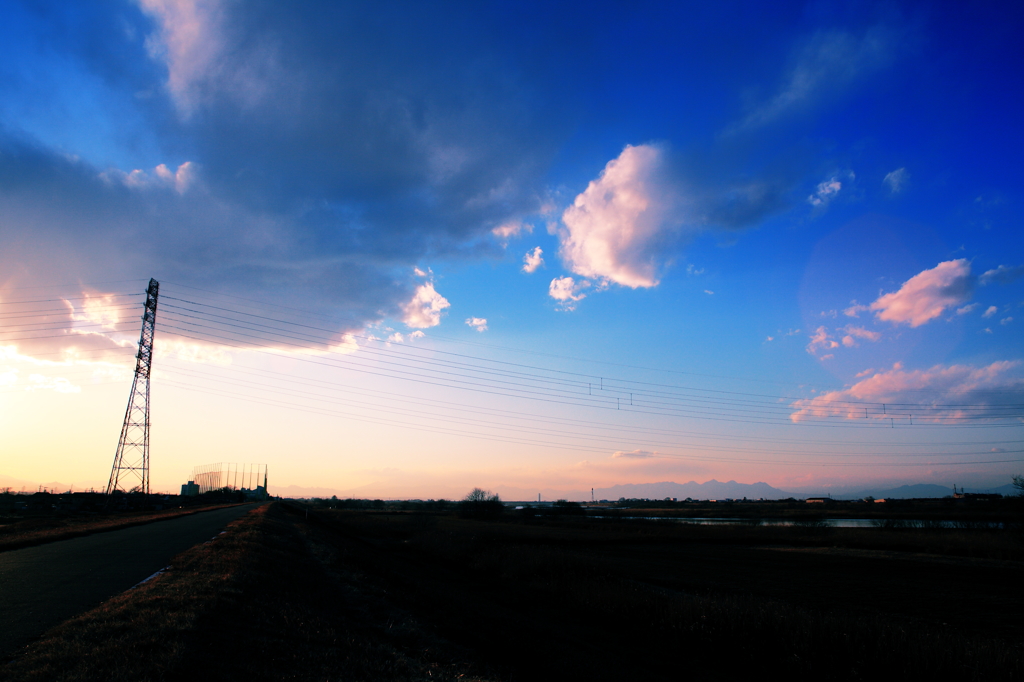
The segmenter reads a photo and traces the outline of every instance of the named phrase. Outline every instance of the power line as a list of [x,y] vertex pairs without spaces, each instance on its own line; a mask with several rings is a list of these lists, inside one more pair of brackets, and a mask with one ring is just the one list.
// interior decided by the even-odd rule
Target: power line
[[[521,432],[526,431],[543,435],[575,439],[607,441],[607,437],[599,437],[594,434],[537,427],[530,424],[536,417],[510,417],[515,420],[527,424],[513,424],[458,416],[440,416],[437,410],[431,411],[421,409],[399,408],[362,399],[339,399],[327,394],[274,386],[272,389],[277,396],[285,392],[298,398],[345,405],[382,412],[417,418],[427,418],[474,427],[481,426]],[[211,379],[220,384],[228,384],[247,389],[254,387],[265,390],[272,390],[270,385],[264,382],[235,379],[227,379],[209,373],[177,369],[168,371],[172,374]],[[813,452],[759,448],[743,448],[692,444],[688,447],[706,450],[729,452],[757,452],[769,454],[808,456],[820,456],[820,452]],[[639,445],[681,447],[678,442],[665,440],[649,440],[630,435],[617,437],[621,440],[628,439],[628,444],[613,446],[619,448]],[[988,451],[964,452],[903,453],[899,455],[905,457],[928,456],[952,456],[989,455]],[[837,457],[887,456],[891,453],[832,453],[828,456]],[[510,415],[491,410],[469,410],[475,413],[501,418]],[[414,403],[421,407],[423,401],[416,400],[389,398],[390,402]],[[618,428],[600,424],[596,430],[613,431]],[[465,407],[446,407],[442,410],[453,410],[466,411]],[[325,390],[333,392],[346,392],[341,388],[329,387]],[[286,383],[309,384],[303,381],[290,381]],[[1024,450],[1014,450],[1009,452],[1018,453]],[[593,431],[596,427],[588,427]]]
[[[726,391],[715,389],[685,387],[637,381],[623,382],[617,379],[584,374],[568,371],[494,360],[434,349],[429,352],[495,364],[577,377],[577,385],[582,386],[585,379],[589,379],[591,384],[596,383],[599,378],[608,383],[609,388],[617,388],[621,395],[630,392],[630,386],[656,387],[672,389],[676,391],[700,391],[706,393],[764,398],[772,400],[808,400],[791,396],[785,396]],[[227,322],[222,318],[208,319],[214,315],[166,303],[166,307],[194,312],[207,317],[195,317],[195,318],[232,328],[260,331],[256,327],[260,327],[272,331],[275,335],[304,342],[300,344],[281,342],[295,347],[307,347],[310,342],[323,344],[329,348],[330,341],[307,334],[297,336],[298,333],[255,323],[234,324],[239,321]],[[305,328],[338,336],[339,332],[313,326],[231,310],[226,308],[209,306],[214,309]],[[832,404],[861,407],[880,407],[885,404],[894,407],[911,407],[915,409],[923,407],[916,403],[885,403],[878,401],[836,401]],[[405,350],[418,353],[419,349],[403,346],[403,352],[388,351],[361,346],[360,350],[372,353],[388,353],[398,355],[408,355]],[[379,343],[380,339],[354,334],[344,334],[345,337]],[[943,409],[957,407],[970,407],[970,404],[944,404],[931,407],[931,409]],[[633,389],[633,394],[653,395],[657,393],[647,389]],[[240,334],[252,338],[274,341],[266,336]],[[205,325],[179,320],[181,324],[189,324],[200,327]],[[1015,408],[1024,408],[1024,403],[1005,406]],[[206,306],[206,304],[185,301],[193,305]],[[194,317],[182,313],[175,313],[175,316]],[[184,301],[171,297],[166,297],[172,300]],[[757,401],[761,404],[768,404],[763,401]]]
[[[521,382],[505,381],[495,382],[483,380],[479,377],[457,372],[424,369],[394,362],[383,370],[370,369],[355,353],[326,359],[342,364],[349,370],[436,385],[537,399],[553,400],[575,404],[605,407],[615,404],[607,395],[584,394],[580,391],[568,391]],[[723,413],[705,409],[700,410],[675,408],[662,402],[641,400],[628,407],[628,411],[667,415],[694,416],[723,420],[722,414],[746,415],[759,418],[742,420],[751,423],[770,423],[773,415],[789,420],[792,410],[789,406],[761,405],[758,410],[733,408],[728,409]],[[238,339],[204,331],[204,338],[194,336],[171,323],[163,328],[188,338],[222,343]],[[305,344],[269,339],[262,336],[232,331],[233,334],[297,348],[309,348]],[[225,345],[265,350],[274,346],[248,342],[248,346]],[[852,421],[841,415],[810,415],[818,418]],[[180,324],[211,329],[209,325],[177,320]],[[965,416],[945,417],[959,421],[966,421],[978,416]],[[979,416],[988,419],[1015,415],[989,414]],[[1003,406],[986,407],[989,411],[1011,409]],[[888,418],[905,417],[905,414],[888,412]],[[927,406],[916,406],[917,413],[929,410]]]

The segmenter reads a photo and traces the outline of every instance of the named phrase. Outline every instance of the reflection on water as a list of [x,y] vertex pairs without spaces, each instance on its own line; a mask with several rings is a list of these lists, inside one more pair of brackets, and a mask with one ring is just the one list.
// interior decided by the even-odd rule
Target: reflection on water
[[827,527],[846,528],[954,528],[969,529],[986,528],[1003,528],[1002,522],[981,522],[969,521],[890,519],[824,518],[786,519],[721,517],[699,518],[636,516],[595,516],[590,518],[607,518],[627,520],[639,520],[666,521],[694,525],[752,525],[775,526]]

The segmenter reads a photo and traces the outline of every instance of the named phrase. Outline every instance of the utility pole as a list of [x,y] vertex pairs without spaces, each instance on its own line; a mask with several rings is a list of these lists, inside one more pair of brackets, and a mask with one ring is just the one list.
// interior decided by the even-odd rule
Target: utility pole
[[149,461],[150,391],[150,380],[159,284],[155,279],[151,279],[148,286],[134,377],[123,424],[106,493],[108,496],[116,491],[150,493]]

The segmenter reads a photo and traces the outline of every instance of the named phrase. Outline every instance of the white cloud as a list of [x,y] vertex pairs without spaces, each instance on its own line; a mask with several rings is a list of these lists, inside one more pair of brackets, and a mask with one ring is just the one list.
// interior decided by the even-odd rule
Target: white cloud
[[997,307],[993,305],[986,309],[986,310],[982,315],[983,318],[990,318],[995,315],[999,312]]
[[9,386],[16,384],[18,380],[18,374],[19,370],[15,368],[7,368],[6,370],[0,373],[0,387]]
[[835,176],[829,180],[819,183],[815,192],[807,198],[808,203],[816,207],[825,206],[838,194],[842,187],[841,183]]
[[1005,326],[1009,324],[1013,321],[1013,317],[1007,317],[1000,320],[1000,324]]
[[791,405],[795,410],[790,419],[797,421],[810,417],[836,416],[863,419],[867,408],[869,418],[893,418],[887,409],[884,415],[878,404],[900,405],[895,412],[902,420],[912,415],[914,420],[940,422],[962,417],[987,418],[1006,416],[1006,407],[1017,403],[1019,392],[1024,386],[1024,380],[1008,375],[1019,366],[1019,362],[1000,361],[981,368],[966,365],[934,366],[926,370],[906,371],[898,362],[891,370],[876,373],[846,389],[822,394],[814,398],[796,401]]
[[1008,284],[1023,276],[1024,276],[1024,265],[1012,267],[1001,265],[994,269],[991,269],[985,272],[979,277],[979,281],[983,286],[993,282],[997,282],[1001,284]]
[[404,342],[404,338],[402,334],[398,332],[395,332],[386,338],[389,343],[400,343]]
[[419,339],[425,337],[425,333],[421,331],[417,330],[408,335],[408,340],[414,340]]
[[488,328],[487,319],[483,318],[472,317],[465,320],[465,324],[475,329],[476,331],[481,332],[487,331]]
[[570,276],[560,277],[552,280],[549,286],[549,295],[559,302],[559,307],[564,310],[575,310],[575,304],[587,296],[580,292],[592,285],[588,280],[582,280],[577,282]]
[[165,164],[158,165],[155,169],[156,175],[166,183],[172,186],[180,194],[184,194],[194,183],[196,179],[196,169],[195,164],[190,161],[186,161],[180,165],[176,171],[172,173]]
[[806,348],[807,352],[813,355],[817,355],[820,350],[826,350],[838,348],[839,344],[830,336],[824,326],[819,326],[810,338],[811,339]]
[[918,327],[939,316],[948,308],[961,304],[971,297],[973,283],[970,272],[970,263],[965,259],[958,259],[944,262],[909,279],[898,291],[883,295],[867,308],[875,312],[877,318],[898,324],[905,323],[913,327]]
[[401,320],[408,326],[414,328],[427,328],[439,325],[442,312],[451,305],[443,296],[436,292],[432,282],[427,282],[417,287],[413,297],[402,309],[404,314]]
[[524,264],[522,268],[522,271],[529,274],[534,272],[544,264],[541,247],[537,246],[531,251],[526,253],[523,260]]
[[656,452],[637,449],[632,451],[617,451],[613,453],[612,458],[649,458],[656,457],[658,453]]
[[686,270],[687,274],[695,276],[701,275],[705,272],[705,268],[698,268],[691,263],[687,265]]
[[513,220],[492,229],[491,232],[500,239],[507,242],[511,238],[520,236],[524,233],[532,233],[534,225],[517,220]]
[[225,366],[232,364],[231,354],[224,348],[200,343],[188,342],[180,340],[162,339],[158,338],[154,341],[155,351],[161,357],[173,357],[180,361]]
[[81,388],[71,383],[68,379],[61,377],[48,377],[38,374],[33,374],[29,376],[29,385],[26,390],[53,390],[60,393],[77,393],[81,392]]
[[704,292],[705,294],[710,295],[714,295],[715,292],[714,291],[705,289]]
[[956,315],[965,315],[970,313],[974,311],[980,304],[976,302],[956,309]]
[[906,183],[909,178],[909,173],[902,167],[888,173],[883,180],[883,184],[888,186],[891,194],[897,194],[901,192]]
[[134,189],[144,189],[156,187],[167,187],[173,189],[179,194],[183,194],[196,184],[198,178],[197,165],[190,161],[186,161],[178,166],[177,170],[172,172],[165,164],[161,164],[154,168],[152,174],[140,169],[136,169],[127,173],[119,169],[110,169],[99,174],[100,178],[108,183],[119,182],[127,187]]
[[664,248],[682,225],[681,200],[670,177],[664,151],[656,145],[626,146],[618,158],[609,162],[601,173],[563,214],[562,220],[566,227],[559,235],[561,242],[560,254],[574,274],[610,281],[633,288],[657,286],[658,282],[657,270],[662,262]]

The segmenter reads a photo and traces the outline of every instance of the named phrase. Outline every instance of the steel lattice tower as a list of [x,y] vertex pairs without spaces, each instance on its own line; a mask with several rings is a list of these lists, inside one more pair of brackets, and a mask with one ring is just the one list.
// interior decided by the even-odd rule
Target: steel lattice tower
[[107,489],[107,496],[116,491],[150,493],[149,465],[150,389],[150,380],[159,284],[155,279],[151,279],[148,286],[136,367],[131,391]]

